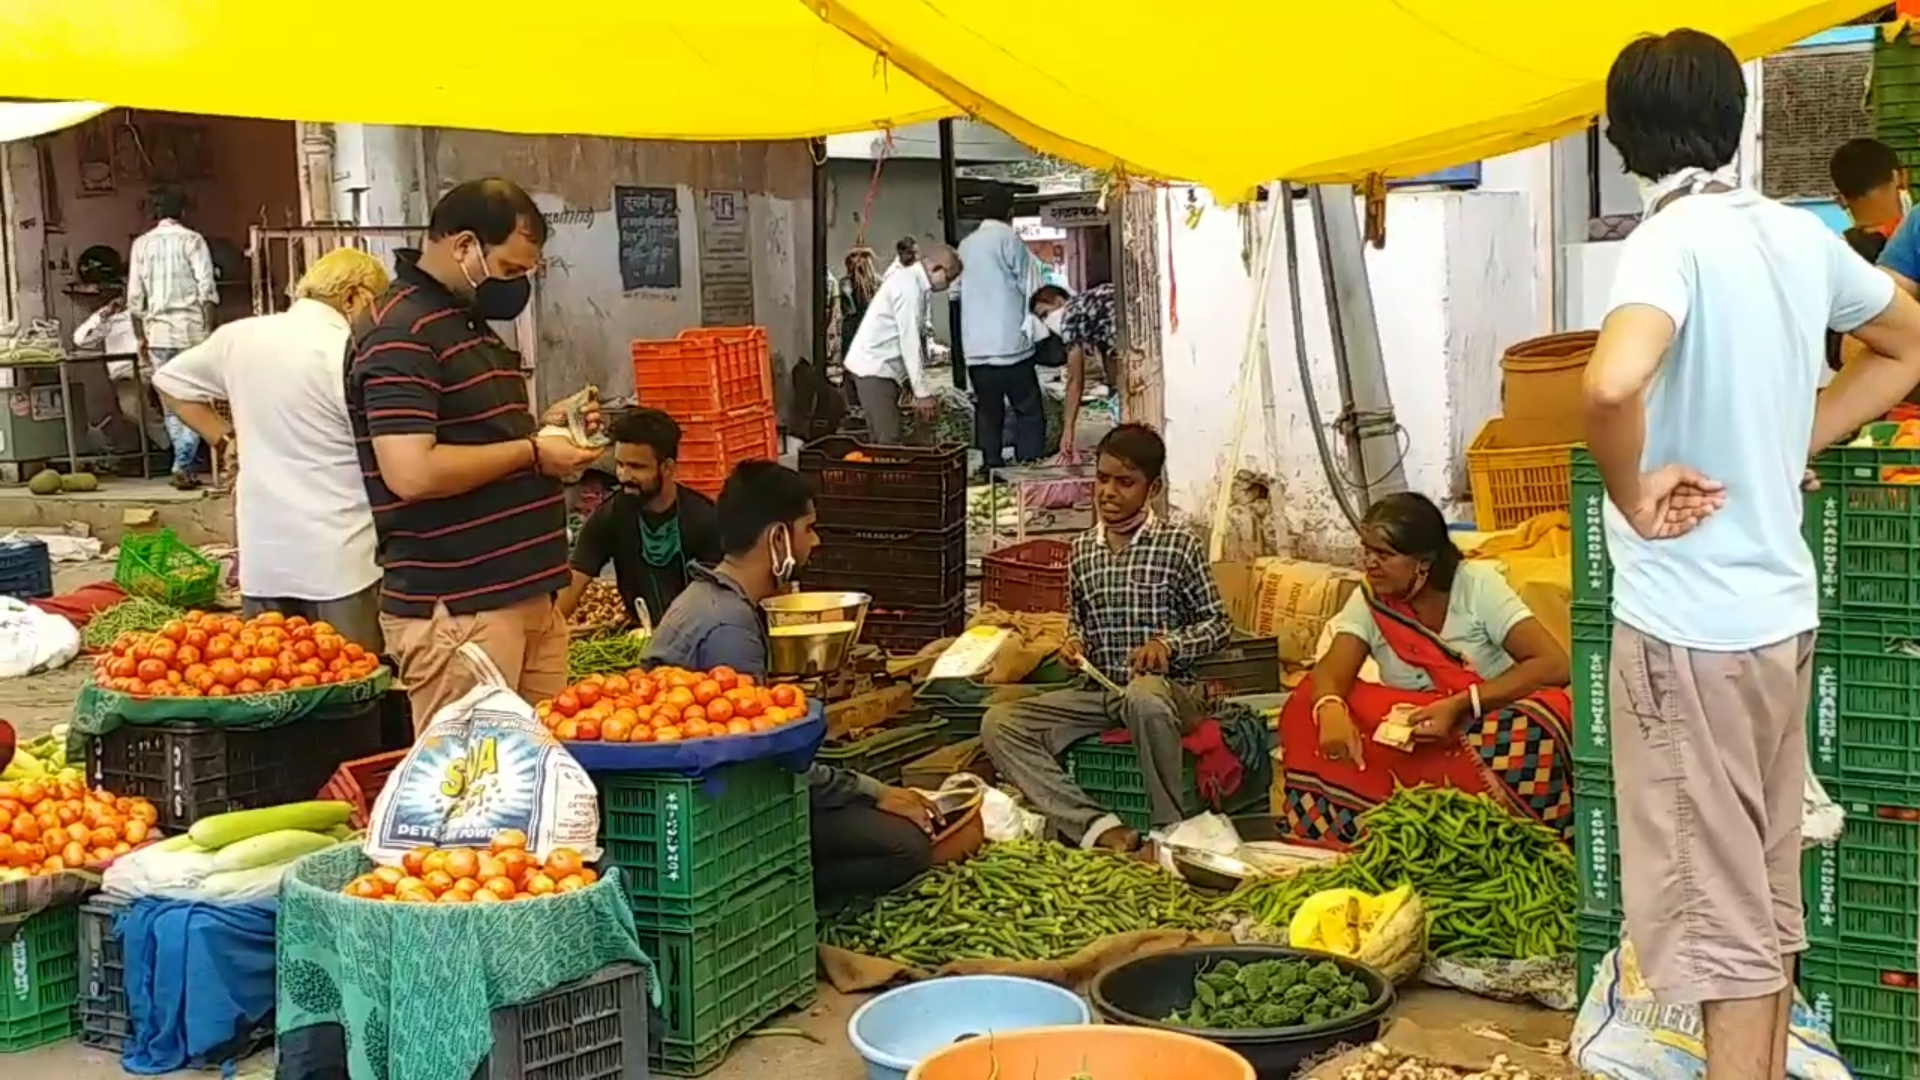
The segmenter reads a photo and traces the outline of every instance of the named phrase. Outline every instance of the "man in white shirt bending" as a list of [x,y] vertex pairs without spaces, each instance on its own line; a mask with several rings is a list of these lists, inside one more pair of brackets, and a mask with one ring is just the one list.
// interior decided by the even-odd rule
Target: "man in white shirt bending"
[[[216,279],[208,245],[202,235],[180,223],[186,200],[178,190],[160,189],[150,197],[155,226],[132,242],[129,258],[127,305],[142,359],[150,369],[158,369],[208,337],[218,299]],[[198,486],[193,470],[200,440],[194,431],[169,410],[164,420],[173,448],[172,485],[183,490]]]
[[[295,287],[295,301],[287,312],[234,321],[154,372],[154,384],[173,414],[218,449],[229,442],[246,446],[246,460],[238,475],[236,503],[241,592],[247,616],[270,610],[333,624],[344,637],[376,652],[381,648],[379,580],[374,525],[346,404],[344,366],[351,322],[391,285],[388,272],[372,255],[342,247],[317,260]],[[231,425],[211,406],[218,399],[231,403]]]
[[912,266],[902,267],[887,274],[867,307],[842,365],[853,380],[858,399],[868,422],[870,440],[877,445],[900,445],[904,438],[900,402],[903,384],[911,395],[915,409],[924,419],[932,416],[934,404],[932,388],[925,370],[924,334],[928,293],[946,291],[963,273],[960,257],[945,245],[931,245]]

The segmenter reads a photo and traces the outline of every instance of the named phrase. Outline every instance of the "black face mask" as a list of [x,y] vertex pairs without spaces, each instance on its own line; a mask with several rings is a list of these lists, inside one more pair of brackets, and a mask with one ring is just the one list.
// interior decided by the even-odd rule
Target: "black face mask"
[[482,319],[499,322],[511,322],[518,318],[530,302],[532,283],[530,276],[510,279],[489,278],[481,282],[475,290],[473,309]]

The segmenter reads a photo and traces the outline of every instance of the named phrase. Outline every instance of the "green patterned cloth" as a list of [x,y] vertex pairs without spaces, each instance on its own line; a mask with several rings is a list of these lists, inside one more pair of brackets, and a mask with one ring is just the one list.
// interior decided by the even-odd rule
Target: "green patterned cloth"
[[277,927],[277,1030],[282,1036],[314,1025],[339,1023],[346,1031],[349,1074],[353,1080],[459,1080],[470,1076],[492,1050],[491,1015],[495,1009],[521,1004],[621,960],[646,965],[653,1004],[659,1006],[659,981],[641,947],[616,869],[588,888],[561,896],[499,905],[435,906],[376,902],[347,897],[339,890],[373,865],[353,846],[341,846],[301,859],[285,876],[280,893]]
[[392,684],[391,672],[383,666],[367,678],[347,683],[226,698],[139,698],[102,688],[91,681],[84,684],[74,702],[68,749],[69,760],[85,761],[86,741],[106,734],[122,726],[159,726],[181,723],[205,724],[230,729],[259,729],[280,727],[324,711],[336,714],[352,713],[383,698]]

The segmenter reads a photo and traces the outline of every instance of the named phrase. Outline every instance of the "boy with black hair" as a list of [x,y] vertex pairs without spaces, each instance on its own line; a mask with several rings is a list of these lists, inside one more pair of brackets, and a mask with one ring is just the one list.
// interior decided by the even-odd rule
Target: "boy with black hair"
[[[818,543],[811,486],[800,473],[770,461],[749,461],[736,466],[723,487],[717,507],[723,556],[715,567],[690,566],[691,582],[662,618],[647,648],[644,667],[669,666],[698,671],[723,666],[760,681],[768,678],[770,644],[760,602],[781,592]],[[824,897],[883,894],[907,882],[930,867],[932,807],[913,790],[885,785],[869,776],[815,762],[809,771],[816,892]]]
[[1858,138],[1842,144],[1830,158],[1830,174],[1837,193],[1837,200],[1848,213],[1855,229],[1877,234],[1884,239],[1891,236],[1905,216],[1910,200],[1906,171],[1892,148],[1876,139]]
[[691,564],[716,565],[722,557],[718,518],[714,503],[703,494],[677,484],[677,459],[682,429],[667,413],[640,407],[617,417],[610,429],[619,488],[589,516],[576,537],[571,559],[571,580],[557,600],[562,614],[571,617],[587,587],[612,561],[624,610],[632,619],[643,606],[647,623],[657,622],[687,586]]
[[1000,775],[1028,796],[1066,841],[1128,852],[1139,847],[1140,837],[1115,815],[1094,803],[1065,773],[1059,758],[1075,743],[1122,726],[1130,733],[1145,778],[1155,826],[1170,825],[1182,819],[1183,738],[1201,718],[1199,697],[1183,684],[1195,661],[1227,645],[1233,631],[1202,544],[1189,529],[1157,519],[1148,505],[1162,487],[1166,450],[1159,434],[1142,424],[1123,424],[1111,430],[1099,445],[1095,493],[1099,522],[1073,541],[1069,562],[1069,636],[1061,655],[1070,663],[1087,662],[1124,691],[1116,694],[1091,684],[992,707],[983,718],[982,740]]

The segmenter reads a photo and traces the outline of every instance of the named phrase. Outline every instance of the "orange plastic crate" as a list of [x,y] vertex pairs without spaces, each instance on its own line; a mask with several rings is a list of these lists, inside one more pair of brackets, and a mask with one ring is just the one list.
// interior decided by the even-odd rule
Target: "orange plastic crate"
[[717,496],[727,476],[735,465],[747,460],[774,460],[778,457],[777,431],[774,413],[770,406],[763,405],[733,410],[719,415],[676,416],[682,431],[679,456],[677,460],[677,481],[709,496]]
[[631,347],[636,391],[641,405],[662,410],[677,417],[722,413],[748,407],[770,408],[773,400],[771,358],[766,332],[761,327],[689,329],[671,341],[633,341]]
[[1571,499],[1571,452],[1577,443],[1565,442],[1565,428],[1554,425],[1495,417],[1487,422],[1466,452],[1477,527],[1481,532],[1512,528],[1541,513],[1569,510]]

